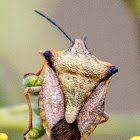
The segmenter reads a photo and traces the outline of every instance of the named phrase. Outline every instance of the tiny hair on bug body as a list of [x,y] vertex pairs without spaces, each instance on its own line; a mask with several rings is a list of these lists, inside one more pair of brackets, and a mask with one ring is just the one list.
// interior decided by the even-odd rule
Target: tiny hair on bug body
[[43,77],[42,86],[34,86],[26,87],[24,91],[25,96],[28,104],[29,110],[29,125],[27,130],[25,131],[24,136],[25,139],[29,138],[28,134],[34,127],[32,124],[32,108],[29,97],[29,93],[39,92],[39,98],[38,105],[40,113],[40,117],[42,121],[42,124],[48,136],[51,140],[85,140],[95,129],[98,125],[103,123],[107,121],[109,117],[105,111],[105,100],[109,83],[110,83],[110,77],[118,71],[117,67],[110,63],[102,61],[97,58],[88,50],[85,42],[87,37],[85,36],[83,40],[79,39],[72,41],[70,37],[54,22],[49,18],[43,14],[36,10],[34,11],[46,19],[59,29],[72,44],[66,49],[61,51],[51,50],[41,50],[39,53],[43,56],[44,60],[39,70],[35,73],[31,72],[24,75],[24,77],[30,75],[34,75],[39,76],[41,73],[44,66],[45,68],[45,72]]

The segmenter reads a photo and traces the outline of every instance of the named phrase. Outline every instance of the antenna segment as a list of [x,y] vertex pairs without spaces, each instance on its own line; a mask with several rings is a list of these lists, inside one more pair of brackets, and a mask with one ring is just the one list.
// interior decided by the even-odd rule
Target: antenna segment
[[62,27],[60,27],[54,22],[49,18],[43,14],[36,10],[33,10],[40,15],[45,18],[55,26],[70,40],[70,42],[73,42],[69,36],[60,28]]

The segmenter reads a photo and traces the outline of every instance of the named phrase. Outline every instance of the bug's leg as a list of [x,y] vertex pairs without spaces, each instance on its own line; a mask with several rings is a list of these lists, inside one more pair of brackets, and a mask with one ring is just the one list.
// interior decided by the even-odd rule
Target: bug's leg
[[41,73],[43,69],[44,65],[46,61],[47,60],[44,60],[41,66],[37,72],[36,73],[32,73],[34,72],[24,74],[24,78],[25,77],[30,74],[33,75],[39,76]]
[[37,86],[35,87],[28,87],[24,89],[24,93],[28,104],[29,112],[29,125],[27,130],[25,131],[24,136],[30,131],[31,128],[32,130],[32,109],[30,99],[28,93],[40,92],[42,88],[41,86]]
[[44,60],[41,66],[38,71],[37,71],[35,75],[38,76],[40,75],[43,69],[44,65],[46,61],[47,60]]
[[107,112],[104,112],[103,114],[104,120],[100,121],[99,124],[101,124],[107,122],[109,118],[109,114],[108,116]]

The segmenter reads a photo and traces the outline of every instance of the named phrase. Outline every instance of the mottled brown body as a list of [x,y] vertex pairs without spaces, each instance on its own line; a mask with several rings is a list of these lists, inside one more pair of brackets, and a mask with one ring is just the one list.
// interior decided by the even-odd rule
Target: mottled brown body
[[90,54],[90,53],[87,49],[83,41],[79,39],[77,39],[72,47],[60,54],[53,55],[52,58],[52,64],[55,70],[58,74],[58,80],[59,78],[61,88],[65,96],[65,104],[66,110],[65,117],[68,123],[73,123],[76,118],[79,112],[85,101],[91,94],[100,81],[102,81],[106,76],[109,72],[109,67],[106,66],[101,63],[99,63],[97,58]]
[[[109,82],[108,78],[116,71],[116,67],[109,63],[100,61],[88,51],[83,41],[79,39],[76,39],[71,47],[61,52],[52,51],[43,51],[42,55],[43,54],[47,61],[47,65],[43,83],[42,87],[42,91],[43,91],[40,95],[40,102],[43,102],[43,108],[44,116],[40,115],[44,123],[48,125],[46,129],[49,137],[51,134],[51,139],[61,139],[68,140],[78,135],[78,137],[74,139],[86,139],[88,136],[96,127],[99,124],[104,113],[104,103]],[[74,127],[76,129],[73,133]],[[113,67],[114,71],[110,68]],[[50,58],[50,52],[52,53]],[[64,135],[65,132],[67,132],[65,136]]]
[[[44,64],[46,64],[45,74],[44,75],[43,84],[41,88],[37,87],[37,91],[41,90],[40,91],[39,98],[39,102],[40,116],[43,122],[43,125],[46,130],[47,135],[49,136],[51,140],[84,140],[93,132],[97,125],[107,121],[108,117],[104,111],[104,106],[107,90],[109,83],[109,78],[119,70],[113,65],[109,63],[101,61],[91,54],[86,47],[85,43],[81,39],[76,39],[73,43],[69,48],[65,50],[60,52],[51,50],[49,51],[39,51],[44,56],[45,60],[38,72],[35,74],[39,76],[43,68]],[[26,98],[28,102],[30,118],[30,122],[32,121],[32,114],[31,107],[28,96],[26,94]],[[32,128],[32,124],[29,123],[29,130]],[[101,120],[103,116],[106,120]],[[34,90],[33,86],[32,88],[33,92]],[[27,89],[30,91],[31,93],[31,89]],[[28,129],[25,133],[25,135],[28,131]]]

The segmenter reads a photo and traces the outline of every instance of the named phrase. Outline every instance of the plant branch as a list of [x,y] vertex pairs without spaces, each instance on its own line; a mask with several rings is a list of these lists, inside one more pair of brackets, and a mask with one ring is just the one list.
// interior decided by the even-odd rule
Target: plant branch
[[10,107],[0,108],[0,129],[4,128],[8,129],[6,128],[13,129],[26,129],[28,125],[27,122],[28,124],[28,108],[27,104],[22,104],[24,105],[19,105]]

